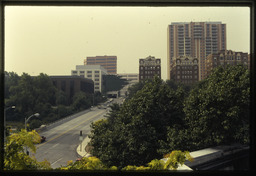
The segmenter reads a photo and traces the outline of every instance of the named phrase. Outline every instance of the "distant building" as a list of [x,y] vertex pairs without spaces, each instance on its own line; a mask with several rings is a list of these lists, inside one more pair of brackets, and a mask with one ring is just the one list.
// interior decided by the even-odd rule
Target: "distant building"
[[72,70],[71,73],[71,75],[75,75],[82,76],[89,79],[93,80],[94,84],[94,92],[98,92],[96,91],[102,92],[102,88],[103,80],[102,75],[106,75],[107,74],[107,70],[102,67],[103,66],[97,65],[77,65],[76,68],[76,70]]
[[139,82],[139,74],[137,73],[121,73],[123,74],[119,74],[117,75],[121,77],[121,78],[126,80],[130,82],[130,83],[134,83]]
[[187,56],[180,56],[178,57],[173,59],[173,61],[171,67],[171,80],[173,80],[176,82],[177,82],[185,84],[192,84],[198,81],[199,79],[199,72],[198,59],[196,58],[191,57]]
[[159,77],[161,80],[161,59],[156,59],[155,57],[151,56],[148,57],[144,59],[139,59],[139,81],[148,79],[152,79],[155,75]]
[[84,61],[84,65],[100,65],[106,69],[108,74],[116,74],[117,72],[117,57],[115,56],[108,56],[104,55],[106,56],[99,56],[91,57],[87,57]]
[[106,92],[113,91],[117,91],[121,90],[124,86],[128,84],[127,81],[127,80],[121,78],[120,76],[116,75],[103,75],[103,90],[104,94]]
[[199,67],[199,80],[202,80],[202,75],[206,73],[205,62],[206,57],[210,54],[217,53],[221,50],[225,50],[227,45],[226,40],[226,24],[222,24],[221,22],[174,22],[168,26],[167,37],[168,44],[167,45],[167,79],[170,79],[171,67],[174,58],[185,55],[193,57],[198,59]]
[[79,76],[50,76],[54,86],[58,89],[62,91],[67,95],[69,105],[71,102],[72,104],[72,99],[75,94],[80,91],[91,94],[94,92],[94,84],[92,80]]
[[205,64],[206,69],[207,67],[207,72],[203,75],[203,79],[207,77],[215,67],[221,66],[226,67],[226,65],[238,65],[240,64],[245,66],[245,68],[250,69],[250,59],[248,53],[238,52],[237,52],[230,50],[221,50],[220,52],[208,55]]

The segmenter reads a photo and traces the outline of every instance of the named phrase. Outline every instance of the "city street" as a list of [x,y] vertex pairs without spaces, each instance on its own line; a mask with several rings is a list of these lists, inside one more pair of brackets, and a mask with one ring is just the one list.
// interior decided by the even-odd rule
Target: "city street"
[[86,113],[72,119],[52,128],[47,129],[39,134],[46,137],[46,141],[42,143],[37,145],[37,149],[36,154],[30,153],[30,155],[34,155],[38,161],[42,161],[45,159],[51,163],[51,167],[54,168],[67,165],[67,161],[71,160],[75,161],[79,157],[77,153],[76,154],[76,149],[80,142],[79,139],[80,131],[82,131],[84,139],[90,132],[90,126],[91,122],[96,121],[103,118],[106,113],[106,109],[99,109],[95,107],[91,111],[87,111]]

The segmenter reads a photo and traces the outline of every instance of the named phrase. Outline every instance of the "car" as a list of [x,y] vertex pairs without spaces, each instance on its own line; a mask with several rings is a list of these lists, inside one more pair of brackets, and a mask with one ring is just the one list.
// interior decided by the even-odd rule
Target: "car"
[[46,141],[46,137],[45,136],[41,136],[41,143],[42,143]]

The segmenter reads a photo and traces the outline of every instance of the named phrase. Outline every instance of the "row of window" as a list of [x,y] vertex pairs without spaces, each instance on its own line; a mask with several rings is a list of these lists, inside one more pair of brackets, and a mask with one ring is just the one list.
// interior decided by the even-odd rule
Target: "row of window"
[[[145,71],[144,74],[160,74],[160,71]],[[142,71],[142,73],[143,73],[143,72]]]
[[[77,74],[79,72],[77,71],[72,71],[73,74]],[[79,71],[80,74],[84,74],[86,72],[84,71]],[[101,73],[98,71],[94,71],[94,73]],[[92,71],[87,71],[87,73],[92,73]]]
[[[87,77],[91,78],[93,76],[91,75],[87,75]],[[101,77],[98,75],[94,75],[94,77]]]
[[[194,76],[189,75],[189,76],[184,75],[186,76],[182,75],[183,76],[177,75],[177,79],[181,79],[179,78],[184,79],[192,79],[193,77]],[[197,75],[194,75],[195,80],[196,79],[198,78]]]
[[[191,69],[190,71],[177,71],[177,74],[181,74],[179,73],[186,74],[192,74],[192,73]],[[197,70],[195,70],[194,73],[197,74]]]
[[[147,76],[140,76],[141,79],[149,79],[153,78],[153,76],[149,76],[145,75]],[[156,76],[160,78],[159,74],[158,76],[157,74]]]
[[[241,56],[235,56],[237,57],[233,56],[226,56],[226,60],[241,60]],[[224,57],[222,56],[221,55],[220,60],[224,60]],[[243,60],[247,60],[247,57],[243,57]],[[217,60],[217,57],[214,57],[214,60]]]
[[143,70],[151,70],[160,69],[160,67],[159,66],[153,67],[155,66],[145,67],[141,66],[140,69]]
[[[181,68],[186,70],[187,69],[192,69],[192,66],[176,66],[177,69],[181,69]],[[196,65],[194,65],[193,68],[196,69],[199,67]]]

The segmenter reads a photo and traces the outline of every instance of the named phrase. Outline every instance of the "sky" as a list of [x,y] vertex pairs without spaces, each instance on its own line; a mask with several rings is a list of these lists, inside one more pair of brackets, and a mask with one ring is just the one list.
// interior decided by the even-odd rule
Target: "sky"
[[117,56],[117,73],[139,73],[139,59],[151,56],[161,59],[161,65],[162,79],[167,80],[167,26],[173,22],[221,22],[227,25],[227,49],[249,53],[250,49],[250,7],[134,7],[99,7],[81,6],[77,7],[51,6],[5,6],[5,71],[13,71],[20,75],[24,72],[32,76],[36,76],[43,72],[49,75],[71,75],[71,70],[75,70],[76,65],[83,65],[85,57],[94,56],[112,55]]

